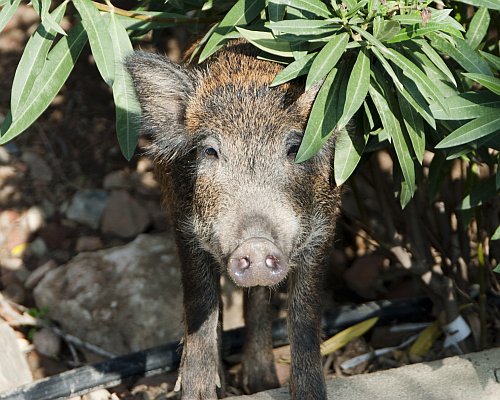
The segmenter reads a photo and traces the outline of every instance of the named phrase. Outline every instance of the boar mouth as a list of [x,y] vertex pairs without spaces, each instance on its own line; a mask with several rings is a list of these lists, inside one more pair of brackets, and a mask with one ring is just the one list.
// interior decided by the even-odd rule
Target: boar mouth
[[239,244],[229,257],[227,267],[229,275],[234,282],[239,286],[245,287],[256,286],[272,286],[277,284],[283,280],[286,276],[288,271],[288,261],[284,254],[278,246],[267,238],[259,237],[252,237]]

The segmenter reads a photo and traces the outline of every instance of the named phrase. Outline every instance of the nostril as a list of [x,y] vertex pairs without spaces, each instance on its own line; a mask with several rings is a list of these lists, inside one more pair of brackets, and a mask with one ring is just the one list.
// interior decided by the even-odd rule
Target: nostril
[[242,271],[249,268],[250,264],[250,261],[248,256],[244,256],[246,257],[241,257],[238,262],[238,268]]
[[275,269],[279,267],[279,259],[272,255],[268,255],[266,258],[265,263],[267,267],[271,269]]

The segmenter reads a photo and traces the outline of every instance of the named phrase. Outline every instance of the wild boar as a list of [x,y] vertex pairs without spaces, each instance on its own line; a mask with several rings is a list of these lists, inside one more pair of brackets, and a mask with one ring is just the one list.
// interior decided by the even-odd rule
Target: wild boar
[[177,388],[182,390],[182,399],[216,399],[223,377],[219,341],[221,310],[219,288],[220,274],[228,274],[237,285],[247,288],[245,299],[246,340],[242,358],[244,387],[249,393],[278,386],[273,359],[269,307],[269,290],[286,283],[289,287],[288,323],[292,357],[290,391],[292,399],[327,399],[320,353],[320,324],[323,263],[326,251],[332,240],[336,212],[339,201],[339,192],[332,182],[333,140],[328,140],[317,155],[302,164],[294,162],[317,89],[304,92],[303,84],[296,82],[270,87],[272,80],[283,67],[275,63],[259,60],[253,47],[241,41],[232,41],[201,66],[179,65],[162,56],[138,51],[126,59],[142,109],[143,131],[153,138],[152,152],[165,203],[175,225],[179,252],[183,265],[184,325],[183,351]]

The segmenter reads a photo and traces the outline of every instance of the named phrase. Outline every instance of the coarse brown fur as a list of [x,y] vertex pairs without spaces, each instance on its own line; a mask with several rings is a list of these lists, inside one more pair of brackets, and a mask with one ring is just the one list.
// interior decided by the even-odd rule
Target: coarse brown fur
[[[339,195],[332,183],[333,140],[328,141],[318,154],[304,163],[294,163],[294,155],[302,137],[315,92],[304,93],[301,83],[290,83],[271,88],[270,83],[283,66],[256,59],[254,48],[237,40],[216,53],[205,65],[196,68],[179,66],[160,56],[143,53],[133,54],[127,61],[142,108],[144,132],[153,136],[152,152],[164,194],[164,201],[176,226],[179,250],[183,265],[184,312],[185,329],[183,353],[178,382],[184,399],[215,399],[222,379],[219,338],[220,321],[219,277],[225,271],[232,253],[250,238],[264,238],[281,251],[287,261],[289,290],[289,333],[292,356],[290,391],[293,399],[325,399],[326,395],[319,351],[322,267],[325,252],[332,239]],[[245,302],[245,319],[248,325],[243,357],[243,384],[246,391],[254,392],[278,385],[273,362],[270,321],[265,288],[249,289]]]

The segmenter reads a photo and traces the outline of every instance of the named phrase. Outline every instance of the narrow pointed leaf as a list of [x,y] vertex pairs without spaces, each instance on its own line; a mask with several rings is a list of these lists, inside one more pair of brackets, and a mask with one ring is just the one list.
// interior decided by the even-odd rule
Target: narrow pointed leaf
[[500,11],[500,3],[496,0],[461,0],[462,3],[464,3],[479,7],[485,7],[489,9]]
[[497,195],[499,191],[495,188],[495,176],[491,176],[485,180],[480,181],[475,183],[471,191],[461,202],[457,208],[461,210],[466,210],[474,207],[481,206],[484,202]]
[[219,24],[207,42],[200,56],[199,61],[201,63],[216,51],[223,46],[223,42],[226,35],[233,31],[235,27],[246,25],[256,18],[265,7],[265,0],[238,0],[235,5],[231,8],[223,19]]
[[373,327],[378,321],[378,317],[374,317],[354,325],[338,333],[321,344],[321,353],[323,356],[327,355],[336,351],[350,342],[355,339],[361,336]]
[[500,71],[500,57],[485,52],[480,50],[479,52],[481,55],[495,71]]
[[472,49],[476,49],[481,43],[485,37],[487,33],[490,22],[490,16],[487,8],[482,7],[477,10],[472,19],[470,23],[469,28],[466,33],[466,41]]
[[483,86],[495,93],[495,94],[500,95],[500,79],[497,78],[492,76],[480,74],[467,73],[463,73],[463,75],[479,83]]
[[340,29],[342,25],[328,20],[295,20],[284,20],[277,22],[271,22],[266,26],[276,34],[287,34],[296,35],[302,37],[306,37],[325,34]]
[[266,32],[254,30],[250,30],[239,27],[237,27],[238,32],[247,40],[255,46],[260,49],[269,53],[282,57],[293,57],[293,52],[291,47],[290,42],[276,38],[275,38],[271,32]]
[[[499,240],[500,238],[500,226],[498,226],[495,231],[493,235],[492,234],[491,239],[492,241],[496,240]],[[500,268],[499,270],[496,272],[500,272]]]
[[433,47],[448,55],[457,61],[467,72],[484,74],[487,75],[492,75],[491,70],[486,62],[479,55],[465,40],[456,38],[453,39],[457,46],[452,45],[448,40],[437,34],[430,34],[431,40]]
[[115,68],[115,76],[113,84],[113,94],[116,110],[116,129],[119,143],[122,153],[128,161],[130,160],[134,153],[138,138],[140,122],[140,105],[134,94],[132,81],[124,66],[123,61],[127,55],[134,51],[127,33],[116,17],[114,13],[109,15],[110,22],[109,25],[109,32],[113,42],[114,58],[116,63]]
[[348,33],[343,33],[338,35],[323,47],[314,60],[307,77],[306,86],[306,91],[317,82],[324,78],[337,63],[340,58],[344,53],[348,42]]
[[281,21],[283,18],[285,14],[286,8],[286,6],[278,3],[273,0],[272,0],[268,3],[268,7],[269,20],[274,22]]
[[2,32],[8,22],[14,14],[17,9],[19,5],[21,0],[13,0],[13,1],[4,5],[0,12],[0,32]]
[[[11,111],[13,119],[17,119],[19,115],[18,113],[25,103],[30,95],[38,95],[32,92],[33,84],[41,72],[46,61],[47,55],[55,37],[55,31],[51,30],[47,31],[43,25],[39,25],[36,31],[32,34],[25,47],[17,68],[13,81],[11,95]],[[66,8],[66,3],[62,3],[58,8],[53,11],[53,17],[57,24],[64,15]]]
[[297,9],[307,11],[312,13],[318,16],[321,16],[326,18],[330,16],[330,12],[324,3],[319,0],[273,0],[275,3],[290,6]]
[[270,86],[276,86],[283,83],[287,82],[299,76],[307,74],[311,66],[316,55],[317,54],[313,53],[305,56],[295,61],[290,64],[279,73],[277,75]]
[[451,133],[435,146],[437,148],[444,148],[456,146],[471,142],[478,139],[496,132],[500,132],[500,113],[496,112],[491,112],[491,113],[481,116],[465,124]]
[[500,113],[500,99],[495,94],[485,91],[479,92],[469,92],[446,98],[444,101],[447,107],[445,111],[437,102],[430,105],[430,109],[434,118],[442,120],[459,120],[476,118],[489,113],[495,112]]
[[413,159],[399,122],[384,96],[372,85],[370,85],[369,90],[370,95],[378,111],[384,127],[384,130],[388,132],[392,139],[394,147],[401,169],[404,179],[413,194],[415,186],[415,175]]
[[346,98],[342,115],[338,123],[339,128],[344,127],[362,105],[367,94],[370,82],[370,60],[366,48],[362,48],[359,52],[348,81],[346,93]]
[[422,23],[417,24],[404,27],[404,28],[387,40],[387,43],[396,43],[400,42],[414,39],[430,33],[435,31],[442,30],[443,26],[441,24],[429,22],[424,26],[422,26]]
[[340,130],[336,138],[335,144],[334,167],[334,173],[335,181],[338,186],[342,185],[350,176],[358,164],[365,148],[368,137],[360,134],[362,132],[350,131],[344,128]]
[[73,0],[74,5],[81,17],[83,26],[87,32],[93,56],[95,60],[98,69],[104,81],[110,86],[113,84],[115,64],[113,53],[113,44],[105,22],[100,13],[90,0]]
[[434,64],[439,70],[443,75],[447,77],[448,81],[452,83],[456,88],[457,84],[456,81],[452,73],[446,64],[441,57],[426,40],[417,39],[412,42],[417,44],[423,52]]
[[307,160],[315,155],[319,151],[326,140],[333,132],[337,121],[334,114],[331,111],[335,105],[336,99],[334,87],[334,79],[337,74],[337,70],[335,67],[328,75],[323,83],[313,104],[302,142],[298,151],[295,161],[299,163]]
[[398,91],[398,96],[399,104],[404,124],[408,133],[410,140],[418,162],[422,165],[422,162],[425,150],[425,136],[423,118],[415,111],[402,94]]
[[1,129],[2,135],[0,139],[0,144],[5,143],[20,134],[32,124],[45,110],[50,104],[59,91],[69,75],[81,51],[87,40],[86,34],[81,24],[73,26],[66,36],[61,39],[48,54],[48,58],[41,73],[39,75],[33,86],[33,94],[25,104],[22,111],[15,120],[11,121],[8,118]]
[[54,20],[53,15],[49,14],[49,10],[51,5],[51,0],[33,0],[32,2],[35,9],[38,13],[41,19],[42,25],[44,25],[47,30],[52,30],[60,34],[65,36],[66,32],[62,28],[57,21]]
[[421,332],[416,340],[409,349],[409,353],[414,356],[424,357],[430,350],[435,341],[442,335],[442,331],[440,328],[439,321],[436,320],[434,323],[426,328]]

